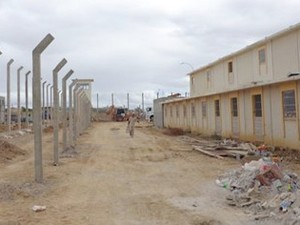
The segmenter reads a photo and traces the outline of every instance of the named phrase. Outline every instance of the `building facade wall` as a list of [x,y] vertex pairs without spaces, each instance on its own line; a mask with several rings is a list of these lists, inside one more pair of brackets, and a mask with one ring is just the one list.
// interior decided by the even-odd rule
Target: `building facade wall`
[[292,72],[300,73],[300,23],[298,25],[256,43],[195,71],[190,74],[190,97],[183,100],[164,102],[164,126],[180,128],[184,130],[207,135],[219,135],[225,137],[236,138],[247,141],[257,141],[278,146],[282,146],[300,149],[300,81],[300,75],[293,77],[287,77]]
[[[260,142],[277,146],[286,146],[292,148],[299,149],[300,143],[300,135],[299,137],[300,123],[299,109],[300,101],[300,80],[285,82],[278,84],[249,88],[242,90],[227,93],[220,95],[213,95],[209,97],[200,97],[182,101],[174,102],[167,102],[163,103],[164,107],[164,126],[171,128],[178,128],[195,133],[207,135],[218,135],[229,138],[235,138],[247,141]],[[283,107],[283,92],[293,90],[295,94],[295,100],[296,118],[284,118]],[[255,113],[255,100],[256,95],[261,97],[261,112],[258,118]],[[187,105],[187,110],[186,114],[182,113],[176,114],[176,108],[180,105]],[[232,110],[232,99],[237,98],[237,116],[234,116]],[[217,119],[216,112],[215,100],[219,100],[220,104],[220,110],[219,108],[220,117]],[[202,103],[206,101],[206,108],[207,112],[203,116],[203,110]],[[221,126],[216,126],[218,120]],[[217,128],[221,128],[219,133]],[[195,107],[194,111],[191,107]]]
[[[238,89],[251,86],[255,83],[260,84],[272,81],[280,81],[287,78],[288,73],[300,71],[300,53],[299,49],[300,43],[300,27],[296,30],[294,30],[284,35],[271,39],[267,39],[263,42],[256,45],[248,50],[243,51],[232,56],[225,57],[217,62],[196,71],[190,75],[193,82],[190,82],[190,96],[193,97]],[[265,63],[260,63],[260,52],[264,50]],[[232,67],[232,72],[229,72],[229,66],[230,62]],[[210,74],[210,79],[208,79],[208,70]]]

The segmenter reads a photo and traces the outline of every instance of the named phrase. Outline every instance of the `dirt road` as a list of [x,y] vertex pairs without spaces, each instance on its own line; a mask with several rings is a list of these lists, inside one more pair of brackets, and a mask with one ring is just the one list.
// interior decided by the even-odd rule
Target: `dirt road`
[[[216,186],[214,182],[217,176],[230,168],[238,166],[238,162],[231,159],[221,160],[210,158],[192,150],[191,146],[178,137],[164,135],[161,131],[140,125],[136,130],[135,137],[131,139],[125,131],[125,123],[106,122],[104,123],[95,123],[79,138],[75,150],[67,152],[60,157],[60,166],[52,166],[52,160],[53,150],[51,133],[45,134],[43,140],[44,184],[38,184],[34,182],[33,157],[33,136],[28,134],[11,141],[23,149],[27,153],[7,162],[0,164],[0,225],[26,224],[69,224],[80,225],[85,224],[102,225],[148,225],[159,224],[186,225],[190,224],[197,225],[219,225],[228,224],[233,225],[244,224],[249,218],[241,212],[227,206],[224,201],[224,195],[228,192]],[[35,213],[31,207],[35,205],[42,205],[47,207],[45,211]]]

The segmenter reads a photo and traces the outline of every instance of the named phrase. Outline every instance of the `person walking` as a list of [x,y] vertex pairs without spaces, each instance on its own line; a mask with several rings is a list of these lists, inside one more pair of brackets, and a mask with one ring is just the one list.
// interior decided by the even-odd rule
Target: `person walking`
[[132,137],[134,136],[134,130],[135,124],[137,120],[137,118],[135,114],[136,113],[132,113],[132,114],[128,120],[128,123],[127,128],[129,132],[131,138]]

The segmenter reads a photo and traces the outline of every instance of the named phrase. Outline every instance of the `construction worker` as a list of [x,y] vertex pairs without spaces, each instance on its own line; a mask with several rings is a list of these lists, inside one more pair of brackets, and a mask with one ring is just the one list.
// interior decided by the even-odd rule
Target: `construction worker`
[[137,118],[135,114],[136,113],[131,113],[133,114],[129,117],[128,122],[127,128],[129,132],[131,138],[132,137],[134,136],[134,130],[135,124],[137,120]]

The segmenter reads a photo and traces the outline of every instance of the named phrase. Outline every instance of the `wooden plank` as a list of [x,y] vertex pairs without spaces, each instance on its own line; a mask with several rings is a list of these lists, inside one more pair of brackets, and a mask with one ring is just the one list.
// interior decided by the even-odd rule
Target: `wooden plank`
[[223,157],[208,151],[204,150],[197,146],[194,146],[193,144],[193,149],[198,151],[206,155],[220,159],[225,159]]

